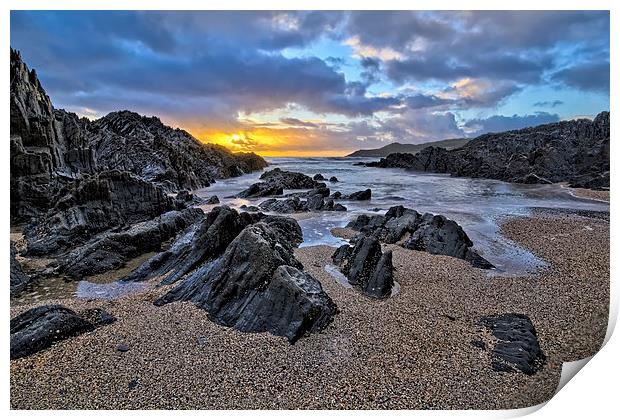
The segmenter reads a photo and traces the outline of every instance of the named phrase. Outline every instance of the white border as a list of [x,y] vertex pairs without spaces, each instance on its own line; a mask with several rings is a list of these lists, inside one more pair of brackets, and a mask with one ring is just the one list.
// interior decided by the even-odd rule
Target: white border
[[[610,418],[617,416],[618,401],[616,385],[619,371],[620,342],[616,335],[611,336],[617,318],[618,306],[617,274],[618,262],[612,257],[611,269],[612,289],[611,313],[606,345],[583,369],[576,380],[569,381],[554,398],[546,404],[528,409],[507,411],[390,411],[360,411],[336,412],[326,411],[319,413],[309,411],[249,412],[245,411],[223,412],[177,411],[173,412],[155,411],[113,411],[88,412],[88,416],[94,418],[125,418],[146,415],[159,418],[170,415],[183,417],[202,418],[206,416],[225,416],[232,419],[249,416],[271,418],[303,418],[315,420],[317,415],[361,419],[404,415],[408,414],[426,418],[464,418],[469,419],[518,417],[534,411],[530,418]],[[610,110],[613,117],[618,110],[618,75],[620,71],[618,64],[617,42],[620,38],[619,30],[620,2],[600,0],[578,1],[522,0],[502,3],[496,1],[482,0],[457,1],[453,0],[427,1],[382,0],[381,2],[364,0],[301,0],[296,1],[272,0],[264,1],[230,0],[214,3],[185,0],[166,1],[162,0],[89,1],[79,0],[61,0],[52,2],[43,0],[23,1],[8,0],[4,2],[5,12],[2,16],[2,43],[8,58],[10,9],[123,9],[196,10],[201,9],[222,10],[243,9],[256,10],[261,9],[278,10],[295,9],[318,10],[371,10],[377,8],[403,10],[411,9],[424,10],[582,10],[611,10],[611,85]],[[1,116],[3,123],[4,164],[0,165],[4,201],[1,221],[6,238],[9,232],[9,100],[9,83],[4,84],[5,93]],[[5,376],[2,386],[2,408],[9,412],[9,371],[8,320],[9,292],[7,286],[0,288],[4,294],[4,320],[0,334],[4,343],[4,354],[0,356]],[[83,418],[86,413],[77,411],[69,412],[40,411],[36,412],[12,411],[9,415],[14,418],[53,417]],[[612,256],[617,256],[619,232],[614,222],[617,212],[614,198],[611,203],[611,242]],[[611,119],[612,136],[611,161],[618,162],[619,148],[615,146],[614,134],[619,133],[618,118]],[[612,191],[618,188],[618,176],[612,163]],[[0,241],[2,252],[6,261],[9,251],[9,241]],[[2,277],[7,284],[9,277],[8,263],[2,266]],[[9,81],[9,67],[5,64],[1,69],[5,81]]]

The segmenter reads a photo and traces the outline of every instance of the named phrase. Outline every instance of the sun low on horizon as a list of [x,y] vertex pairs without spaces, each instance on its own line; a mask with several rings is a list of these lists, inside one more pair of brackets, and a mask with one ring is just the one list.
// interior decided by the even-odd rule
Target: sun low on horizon
[[343,156],[356,150],[378,148],[394,142],[416,144],[455,138],[472,138],[484,133],[510,130],[583,116],[590,118],[609,108],[609,11],[416,12],[358,11],[243,11],[229,13],[214,11],[11,11],[11,43],[36,72],[55,106],[92,119],[123,109],[156,116],[169,125],[185,129],[202,142],[222,145],[234,152],[254,152],[263,156]]

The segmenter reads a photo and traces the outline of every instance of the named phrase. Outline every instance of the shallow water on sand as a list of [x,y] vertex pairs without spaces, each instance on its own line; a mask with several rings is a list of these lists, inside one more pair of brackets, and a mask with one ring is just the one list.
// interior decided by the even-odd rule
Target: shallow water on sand
[[[459,223],[471,238],[477,251],[497,267],[491,274],[525,274],[544,266],[544,262],[528,251],[502,236],[499,231],[499,222],[506,217],[529,215],[533,207],[577,209],[599,211],[609,211],[609,203],[576,197],[560,185],[533,185],[513,184],[495,180],[456,178],[443,174],[415,173],[401,169],[386,169],[355,166],[354,163],[371,161],[376,159],[360,158],[270,158],[268,170],[278,167],[282,169],[304,173],[311,176],[320,172],[325,178],[336,176],[340,181],[336,183],[325,181],[332,191],[339,191],[346,194],[368,188],[372,188],[372,199],[368,201],[338,200],[349,209],[345,212],[314,212],[299,220],[304,236],[303,246],[322,244],[336,246],[347,242],[332,235],[329,231],[335,227],[343,227],[359,214],[384,214],[391,206],[402,205],[419,211],[445,215]],[[260,173],[253,173],[241,177],[222,180],[205,189],[195,191],[201,197],[217,194],[222,202],[238,209],[241,205],[256,205],[267,198],[249,199],[230,198],[258,180]]]

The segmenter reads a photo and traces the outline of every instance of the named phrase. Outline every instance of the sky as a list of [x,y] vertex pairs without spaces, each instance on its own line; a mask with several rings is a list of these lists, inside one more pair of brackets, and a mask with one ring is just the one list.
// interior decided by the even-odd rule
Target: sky
[[477,135],[581,117],[591,118],[609,107],[610,20],[608,11],[503,11],[495,12],[367,11],[347,12],[325,11],[229,11],[11,11],[11,46],[21,51],[22,57],[36,71],[54,106],[93,119],[124,109],[160,117],[165,124],[185,129],[201,141],[221,144],[235,151],[252,151],[265,156],[341,156],[355,150],[380,147],[393,142],[418,143]]

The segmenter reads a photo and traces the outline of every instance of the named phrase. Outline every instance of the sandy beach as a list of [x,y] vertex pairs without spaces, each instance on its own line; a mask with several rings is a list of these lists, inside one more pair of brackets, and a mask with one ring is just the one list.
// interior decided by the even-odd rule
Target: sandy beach
[[[57,300],[46,303],[60,303],[74,309],[101,307],[118,317],[118,322],[61,343],[28,358],[11,361],[11,407],[15,409],[297,409],[507,409],[534,405],[549,399],[557,387],[562,363],[593,355],[601,346],[607,326],[609,294],[609,222],[602,217],[536,210],[531,217],[511,219],[502,224],[502,233],[544,259],[549,265],[534,276],[522,277],[491,276],[459,259],[406,250],[391,244],[400,293],[381,302],[363,296],[359,291],[342,286],[324,269],[334,249],[323,245],[298,249],[296,255],[307,271],[317,278],[341,311],[323,332],[305,337],[292,346],[283,338],[265,334],[245,334],[210,322],[205,312],[188,303],[176,303],[157,308],[151,303],[166,290],[154,289],[113,301]],[[542,370],[531,376],[520,373],[498,373],[491,369],[490,353],[472,345],[471,340],[482,339],[488,347],[493,345],[493,337],[477,323],[481,316],[506,312],[527,313],[535,326],[547,361]],[[11,307],[12,317],[32,306]],[[116,351],[119,343],[130,346],[127,352]]]

